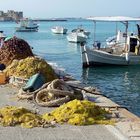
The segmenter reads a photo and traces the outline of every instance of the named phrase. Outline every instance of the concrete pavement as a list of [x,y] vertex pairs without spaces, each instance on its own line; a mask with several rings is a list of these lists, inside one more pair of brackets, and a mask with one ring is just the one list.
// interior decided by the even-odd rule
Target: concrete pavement
[[[123,131],[120,131],[119,127],[115,126],[105,125],[96,125],[82,126],[62,125],[56,125],[56,127],[52,128],[51,127],[47,128],[35,128],[29,129],[21,128],[20,126],[12,127],[4,127],[0,126],[0,140],[127,140],[129,139],[128,135],[125,135]],[[39,112],[40,113],[50,112],[53,108],[40,107],[31,102],[27,102],[27,100],[22,100],[18,101],[16,97],[17,89],[10,86],[11,85],[7,85],[5,86],[0,86],[0,107],[6,106],[7,105],[18,106],[22,106]],[[93,95],[89,94],[88,97],[98,100],[98,104],[103,105],[108,105],[112,106],[114,103],[107,99],[101,96],[101,97],[96,98],[92,98]],[[120,125],[118,124],[118,126],[122,126]]]

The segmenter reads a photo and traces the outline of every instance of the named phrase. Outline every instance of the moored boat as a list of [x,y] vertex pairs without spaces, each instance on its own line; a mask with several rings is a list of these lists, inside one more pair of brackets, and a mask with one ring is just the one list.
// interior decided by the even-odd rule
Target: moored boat
[[[122,32],[120,31],[122,30],[118,30],[117,33],[117,35],[115,35],[106,39],[106,43],[109,47],[109,44],[111,46],[112,45],[125,43],[126,33]],[[132,32],[127,34],[130,36],[135,36]]]
[[32,20],[27,18],[25,19],[20,20],[20,24],[19,27],[16,27],[16,32],[37,32],[38,30],[39,25]]
[[[128,22],[131,21],[140,21],[140,18],[121,17],[101,17],[103,18],[98,17],[89,18],[95,22],[98,21],[108,21],[113,22],[111,21],[119,22],[123,22],[126,28],[126,32],[122,42],[120,40],[120,43],[113,43],[113,45],[106,46],[106,48],[100,48],[102,47],[98,45],[94,48],[89,48],[82,44],[81,43],[82,60],[83,66],[86,67],[93,65],[94,66],[113,65],[123,66],[128,65],[139,65],[140,63],[140,53],[139,51],[140,47],[139,34],[138,36],[134,35],[136,36],[129,35],[127,31],[128,29]],[[95,44],[95,40],[94,38],[94,42]]]
[[69,33],[67,37],[67,40],[70,42],[78,43],[82,42],[86,42],[86,41],[88,37],[88,36],[82,33],[78,33],[74,32],[73,33]]
[[51,31],[56,34],[66,34],[68,30],[68,29],[65,28],[60,26],[56,26],[52,28]]
[[91,35],[90,34],[90,32],[83,29],[84,28],[79,27],[77,28],[72,30],[71,32],[76,33],[82,33],[86,35],[87,36]]

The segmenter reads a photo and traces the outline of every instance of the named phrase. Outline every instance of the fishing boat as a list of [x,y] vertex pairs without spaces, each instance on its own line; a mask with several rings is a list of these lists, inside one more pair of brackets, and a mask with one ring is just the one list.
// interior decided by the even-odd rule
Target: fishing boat
[[91,35],[90,34],[90,33],[91,32],[87,31],[81,27],[79,27],[77,28],[72,30],[71,32],[76,33],[82,33],[86,35],[87,36]]
[[56,26],[52,28],[51,31],[56,34],[66,34],[68,30],[68,29],[65,28],[60,26]]
[[109,45],[113,45],[117,43],[120,43],[125,42],[125,38],[123,33],[119,30],[118,29],[117,35],[115,35],[106,39],[106,44]]
[[[106,43],[109,47],[109,45],[113,45],[121,43],[125,43],[125,38],[126,34],[123,32],[120,31],[122,30],[118,30],[117,33],[117,35],[115,35],[106,39]],[[127,33],[129,34],[127,35],[134,36],[134,33],[132,32],[131,33]]]
[[[139,31],[137,36],[131,35],[128,34],[128,28],[129,22],[136,22],[140,21],[140,18],[122,17],[90,17],[88,19],[93,21],[95,26],[94,29],[94,47],[90,48],[86,47],[87,46],[83,43],[81,43],[81,47],[82,59],[83,67],[95,66],[112,65],[121,66],[132,65],[136,65],[140,64],[140,54],[139,50],[140,44],[140,33]],[[122,42],[116,43],[118,42],[111,44],[113,45],[106,45],[103,49],[100,42],[97,43],[96,40],[96,27],[95,29],[97,21],[98,22],[120,22],[124,24],[125,26],[125,30],[124,39]]]
[[86,41],[88,38],[88,36],[81,32],[80,33],[74,32],[72,32],[67,35],[67,39],[70,43],[71,42],[77,43],[86,42]]
[[20,22],[19,27],[16,27],[16,32],[37,32],[38,30],[39,25],[32,20],[27,18],[25,19],[20,20]]

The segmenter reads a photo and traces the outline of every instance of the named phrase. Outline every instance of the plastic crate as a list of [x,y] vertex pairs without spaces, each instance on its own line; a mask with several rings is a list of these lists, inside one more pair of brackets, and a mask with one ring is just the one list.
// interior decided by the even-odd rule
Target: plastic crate
[[41,87],[45,82],[45,79],[42,74],[38,73],[36,74],[31,77],[30,78],[27,83],[25,87],[23,87],[24,92],[25,91],[29,90],[30,91],[34,91]]

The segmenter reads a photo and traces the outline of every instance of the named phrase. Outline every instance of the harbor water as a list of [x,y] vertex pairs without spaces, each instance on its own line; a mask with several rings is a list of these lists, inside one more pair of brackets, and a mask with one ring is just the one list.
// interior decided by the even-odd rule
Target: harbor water
[[[15,32],[15,28],[17,24],[13,22],[0,22],[0,30],[3,30],[7,36],[11,36],[16,35],[16,36],[26,40],[33,48],[34,53],[44,58],[48,61],[57,65],[60,67],[64,68],[67,73],[72,75],[73,77],[90,86],[95,86],[104,94],[112,100],[121,105],[127,107],[130,111],[139,116],[140,116],[140,66],[110,67],[103,67],[82,68],[81,58],[80,45],[78,44],[68,42],[66,36],[68,35],[54,34],[51,32],[51,28],[55,26],[63,26],[68,28],[68,33],[73,29],[81,26],[92,33],[87,41],[87,46],[92,47],[94,30],[93,26],[93,22],[89,21],[79,20],[69,20],[62,22],[39,22],[39,32]],[[102,45],[104,46],[106,38],[112,36],[116,33],[116,23],[98,23],[96,31],[96,38],[94,39],[101,41]],[[136,23],[132,23],[129,28],[129,32],[133,32],[137,33],[136,27]],[[118,28],[123,32],[124,26],[123,24],[117,24]]]

